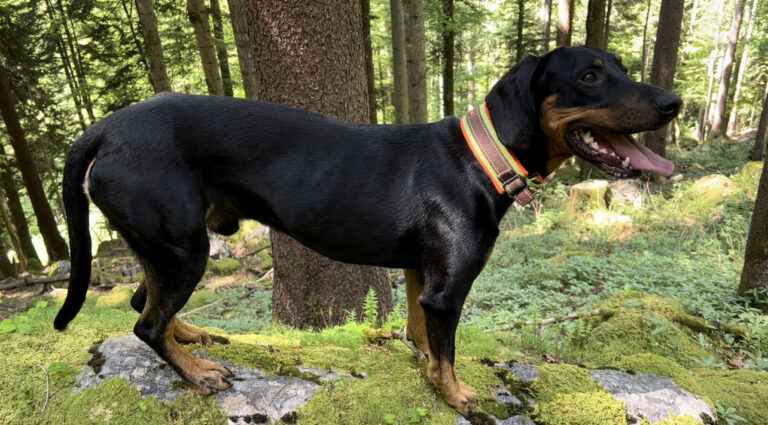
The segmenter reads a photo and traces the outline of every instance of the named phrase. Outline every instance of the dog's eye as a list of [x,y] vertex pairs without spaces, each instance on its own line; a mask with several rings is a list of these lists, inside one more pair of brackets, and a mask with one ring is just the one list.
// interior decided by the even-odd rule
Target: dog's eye
[[592,71],[588,71],[587,73],[582,76],[581,81],[585,82],[586,83],[593,83],[597,81],[598,79],[597,75]]

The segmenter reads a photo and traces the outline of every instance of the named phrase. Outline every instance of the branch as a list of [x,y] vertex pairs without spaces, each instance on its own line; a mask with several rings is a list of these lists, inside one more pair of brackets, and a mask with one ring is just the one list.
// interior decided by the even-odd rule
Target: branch
[[517,329],[528,326],[533,326],[542,327],[557,323],[583,318],[602,316],[605,320],[615,313],[613,310],[601,309],[597,309],[588,312],[576,313],[570,313],[563,316],[544,319],[538,322],[528,321],[521,321],[509,326],[502,327],[501,331],[508,331],[513,329]]
[[29,277],[22,279],[18,279],[10,278],[0,281],[0,290],[4,290],[13,289],[30,285],[39,284],[44,284],[56,282],[65,281],[71,277],[69,273],[63,275],[51,277]]

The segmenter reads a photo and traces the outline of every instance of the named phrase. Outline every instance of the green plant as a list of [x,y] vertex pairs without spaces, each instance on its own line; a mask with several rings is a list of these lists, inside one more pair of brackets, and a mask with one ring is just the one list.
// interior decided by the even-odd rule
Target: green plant
[[716,403],[716,412],[719,419],[725,421],[726,425],[735,425],[738,423],[749,423],[746,419],[736,414],[736,409],[732,407],[726,407],[720,404],[721,403]]
[[419,423],[424,419],[426,418],[427,414],[427,410],[424,408],[418,408],[413,410],[409,410],[406,415],[411,423]]
[[364,311],[364,323],[369,326],[376,329],[379,325],[378,300],[375,290],[371,287],[370,287],[364,298],[363,313]]

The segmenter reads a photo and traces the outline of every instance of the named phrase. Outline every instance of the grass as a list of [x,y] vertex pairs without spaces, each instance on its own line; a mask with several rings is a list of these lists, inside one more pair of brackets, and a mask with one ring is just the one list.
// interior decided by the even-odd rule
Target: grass
[[[757,184],[753,171],[743,171],[749,143],[713,143],[707,152],[670,152],[685,179],[669,185],[644,184],[642,209],[613,205],[606,212],[568,205],[568,186],[555,182],[539,190],[535,205],[507,213],[493,256],[469,294],[457,336],[457,376],[476,388],[482,410],[502,418],[513,413],[491,401],[492,392],[503,385],[535,397],[538,406],[523,410],[542,424],[622,424],[622,407],[591,381],[580,366],[659,374],[671,377],[679,386],[704,397],[723,422],[738,415],[754,425],[768,423],[764,402],[768,396],[768,316],[753,307],[760,294],[739,297],[736,292]],[[388,339],[386,331],[400,329],[404,323],[404,284],[395,289],[395,313],[321,331],[300,331],[271,324],[271,286],[261,277],[272,264],[263,237],[252,237],[253,225],[248,223],[229,243],[251,254],[239,267],[213,267],[184,310],[184,320],[229,338],[231,344],[206,347],[208,355],[277,374],[302,376],[299,365],[351,374],[365,373],[369,378],[322,383],[322,388],[298,414],[298,424],[420,423],[453,424],[458,417],[427,382],[425,362],[418,362],[399,341]],[[137,317],[128,304],[133,287],[122,285],[105,294],[91,294],[82,311],[66,332],[55,332],[50,325],[62,298],[33,295],[21,301],[11,294],[0,299],[0,303],[24,305],[0,324],[0,345],[4,361],[0,376],[0,423],[154,423],[195,424],[227,422],[209,398],[188,392],[168,406],[151,397],[143,398],[122,380],[108,380],[100,387],[70,395],[82,366],[91,357],[87,348],[104,339],[129,333]],[[697,179],[716,172],[729,176],[735,189],[721,199],[705,200],[692,189]],[[527,386],[485,365],[510,359],[537,365],[542,379]],[[609,314],[569,321],[546,327],[525,326],[502,332],[512,324],[598,308]],[[692,424],[690,417],[668,419],[668,425]],[[369,299],[365,311],[375,311],[375,300]],[[746,369],[728,370],[743,364]]]

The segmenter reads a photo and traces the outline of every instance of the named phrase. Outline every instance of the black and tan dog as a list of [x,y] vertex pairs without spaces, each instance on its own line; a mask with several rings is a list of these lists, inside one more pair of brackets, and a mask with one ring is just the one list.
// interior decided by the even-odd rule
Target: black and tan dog
[[[468,131],[456,117],[425,125],[357,125],[336,121],[312,112],[267,103],[223,97],[164,94],[114,113],[89,128],[73,146],[65,164],[63,187],[72,254],[72,272],[68,295],[53,325],[63,330],[83,305],[90,275],[91,248],[88,227],[88,195],[131,246],[146,270],[146,279],[133,298],[132,305],[141,315],[133,330],[198,391],[209,393],[228,388],[231,372],[219,364],[194,357],[179,346],[180,342],[211,342],[207,333],[180,322],[175,316],[188,299],[205,270],[208,253],[207,229],[226,235],[236,232],[239,219],[254,219],[282,231],[325,256],[344,262],[406,269],[408,307],[407,336],[428,358],[428,375],[449,404],[465,415],[478,402],[473,390],[456,379],[454,372],[454,338],[464,300],[493,248],[500,221],[512,202],[470,145]],[[678,113],[680,98],[657,87],[631,82],[618,57],[594,48],[574,47],[523,60],[501,79],[485,99],[486,125],[473,130],[496,135],[507,158],[512,157],[523,174],[546,176],[575,153],[615,176],[632,176],[643,170],[669,175],[673,165],[635,142],[629,134],[663,127]]]

